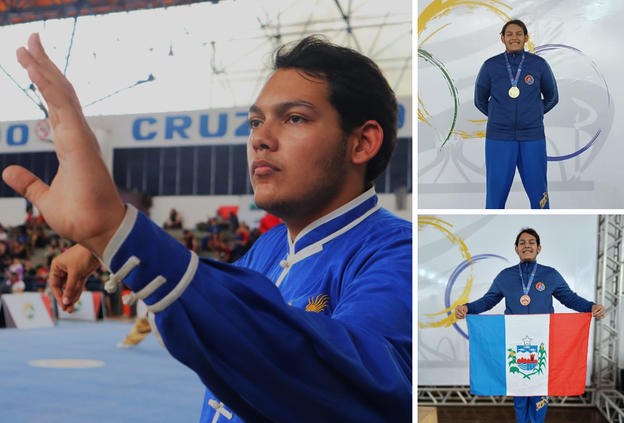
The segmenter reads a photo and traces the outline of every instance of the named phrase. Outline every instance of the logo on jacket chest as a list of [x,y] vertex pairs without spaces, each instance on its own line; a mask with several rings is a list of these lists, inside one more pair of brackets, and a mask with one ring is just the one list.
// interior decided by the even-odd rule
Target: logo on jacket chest
[[545,284],[542,282],[538,282],[535,286],[538,291],[544,291],[545,289]]
[[320,294],[316,297],[310,298],[305,308],[306,311],[315,312],[320,312],[324,310],[327,306],[329,301],[329,296]]
[[526,78],[525,76],[524,80],[527,85],[532,85],[535,81],[534,77],[531,75],[526,75]]
[[[305,307],[305,311],[319,313],[324,311],[327,307],[329,303],[329,296],[324,294],[320,294],[315,297],[309,298]],[[294,306],[292,301],[288,303],[290,306]]]

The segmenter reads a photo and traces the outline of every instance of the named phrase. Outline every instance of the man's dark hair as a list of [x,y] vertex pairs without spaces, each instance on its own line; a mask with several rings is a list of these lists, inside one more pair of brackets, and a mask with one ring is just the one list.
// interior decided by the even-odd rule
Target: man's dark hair
[[540,238],[538,234],[534,229],[530,228],[523,228],[516,238],[515,245],[517,248],[520,237],[523,233],[527,233],[531,235],[536,238],[537,245],[540,246]]
[[314,35],[297,42],[285,44],[276,50],[273,61],[273,69],[293,69],[300,70],[308,76],[328,81],[329,101],[336,109],[341,119],[341,128],[345,134],[349,134],[352,130],[370,120],[376,120],[383,130],[383,142],[378,153],[367,163],[366,174],[366,184],[370,185],[386,168],[391,158],[397,142],[398,112],[398,104],[394,93],[380,69],[373,61],[354,50],[333,44],[322,36]]
[[501,34],[502,35],[504,35],[506,30],[509,25],[513,24],[517,25],[521,27],[523,31],[525,36],[528,35],[528,30],[525,24],[521,20],[515,19],[505,23],[502,29]]

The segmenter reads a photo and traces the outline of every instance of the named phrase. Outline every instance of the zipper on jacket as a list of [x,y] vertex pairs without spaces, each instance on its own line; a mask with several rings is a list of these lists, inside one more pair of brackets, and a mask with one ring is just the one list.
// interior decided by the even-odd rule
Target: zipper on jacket
[[[514,127],[514,141],[518,141],[517,138],[517,130],[518,110],[518,101],[514,101],[515,112]],[[517,62],[517,53],[513,53],[513,57],[516,62]],[[512,74],[515,75],[515,74],[512,69]],[[517,68],[519,67],[516,67],[516,74],[517,72]]]

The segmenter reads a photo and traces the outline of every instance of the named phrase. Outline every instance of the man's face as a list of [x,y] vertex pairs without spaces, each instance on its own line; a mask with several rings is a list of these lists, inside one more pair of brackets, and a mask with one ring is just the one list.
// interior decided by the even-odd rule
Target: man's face
[[511,24],[506,27],[505,32],[501,36],[501,42],[506,46],[506,51],[510,53],[519,52],[524,50],[524,46],[528,39],[528,35],[525,35],[523,29],[519,25]]
[[536,238],[532,235],[528,233],[522,233],[518,241],[518,245],[514,248],[519,257],[522,262],[526,262],[535,261],[538,253],[541,251],[541,246],[538,246]]
[[346,170],[347,139],[341,130],[339,114],[329,101],[327,82],[307,76],[294,69],[279,69],[270,77],[249,113],[251,130],[247,147],[247,155],[251,181],[254,191],[256,205],[283,220],[293,219],[298,220],[307,217],[316,217],[339,197]]

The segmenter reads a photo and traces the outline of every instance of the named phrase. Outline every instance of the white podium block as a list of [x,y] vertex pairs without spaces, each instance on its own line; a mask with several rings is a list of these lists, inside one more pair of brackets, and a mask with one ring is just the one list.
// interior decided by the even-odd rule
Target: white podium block
[[96,321],[101,306],[102,292],[95,292],[83,291],[78,301],[75,305],[73,313],[68,313],[63,311],[57,303],[58,318],[68,320],[79,320]]
[[11,328],[14,327],[19,329],[32,328],[54,327],[50,305],[49,296],[38,293],[20,293],[18,294],[3,294],[1,298],[7,327]]

